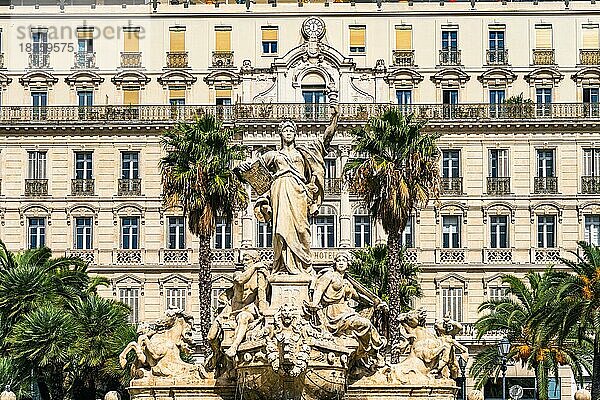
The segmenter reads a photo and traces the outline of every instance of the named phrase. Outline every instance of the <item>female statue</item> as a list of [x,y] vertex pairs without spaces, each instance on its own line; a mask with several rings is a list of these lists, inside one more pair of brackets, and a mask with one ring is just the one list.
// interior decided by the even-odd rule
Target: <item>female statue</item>
[[[273,180],[268,191],[257,200],[255,210],[258,220],[262,222],[272,220],[274,257],[272,273],[313,274],[312,261],[310,250],[311,241],[310,236],[309,215],[316,214],[323,198],[324,169],[324,157],[327,153],[336,130],[338,118],[338,106],[332,106],[332,119],[323,136],[305,145],[297,145],[295,141],[297,130],[296,124],[291,121],[283,121],[280,125],[281,149],[263,154],[258,158],[272,175]],[[248,171],[254,163],[246,161],[237,168],[241,173]]]

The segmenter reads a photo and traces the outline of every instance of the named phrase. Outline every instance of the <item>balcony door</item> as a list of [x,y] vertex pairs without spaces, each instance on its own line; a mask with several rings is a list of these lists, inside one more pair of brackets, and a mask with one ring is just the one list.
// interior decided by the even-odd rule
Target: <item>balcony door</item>
[[596,87],[592,88],[583,88],[583,99],[585,115],[589,117],[596,117],[600,115],[600,88]]
[[32,99],[33,113],[33,119],[38,120],[42,120],[46,119],[47,113],[47,92],[32,92],[31,95]]
[[496,118],[501,116],[501,106],[505,101],[505,90],[489,90],[490,113],[490,117]]
[[305,114],[305,118],[310,119],[318,119],[325,116],[326,107],[325,103],[326,103],[325,87],[317,86],[302,86],[302,95],[305,106],[304,105]]

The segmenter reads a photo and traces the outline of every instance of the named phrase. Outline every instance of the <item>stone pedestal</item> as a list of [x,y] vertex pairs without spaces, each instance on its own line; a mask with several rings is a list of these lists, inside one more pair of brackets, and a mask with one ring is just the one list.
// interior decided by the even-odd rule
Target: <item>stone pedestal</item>
[[214,380],[206,380],[206,382],[200,385],[186,386],[172,385],[174,386],[132,386],[128,388],[131,400],[233,400],[235,397],[235,387],[221,386],[215,386]]
[[312,279],[312,277],[308,275],[288,275],[278,274],[270,277],[269,281],[271,288],[271,304],[269,309],[265,312],[265,316],[273,316],[280,307],[281,305],[286,304],[295,305],[300,311],[304,301],[309,301],[309,290]]
[[458,388],[454,386],[441,386],[431,387],[403,385],[404,386],[392,385],[386,385],[382,383],[381,385],[360,385],[354,384],[349,386],[345,396],[347,400],[440,400],[454,400],[457,392]]

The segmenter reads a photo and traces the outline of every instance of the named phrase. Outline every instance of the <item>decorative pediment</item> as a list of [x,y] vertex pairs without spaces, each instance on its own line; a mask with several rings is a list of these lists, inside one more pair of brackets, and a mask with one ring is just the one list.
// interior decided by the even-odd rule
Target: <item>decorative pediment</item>
[[188,72],[183,70],[171,70],[162,74],[157,80],[160,84],[167,87],[170,86],[184,86],[189,88],[194,83],[197,81],[197,78]]
[[4,74],[0,73],[0,86],[3,90],[4,89],[12,82],[12,78],[9,77]]
[[71,87],[89,86],[98,87],[105,79],[95,72],[87,70],[83,70],[81,71],[77,71],[71,74],[65,78],[65,82]]
[[467,221],[467,214],[468,208],[466,204],[460,202],[456,202],[450,201],[452,202],[446,202],[440,206],[435,206],[434,209],[436,224],[439,224],[439,220],[441,215],[454,215],[461,214],[463,217],[463,221],[466,225]]
[[513,83],[517,79],[517,75],[513,73],[510,69],[504,68],[494,68],[487,70],[477,78],[479,81],[486,86],[507,86]]
[[440,289],[446,287],[463,287],[466,295],[468,288],[468,279],[456,273],[450,273],[445,275],[440,278],[434,278],[434,282],[436,289],[436,293]]
[[113,291],[113,296],[117,297],[119,288],[136,288],[140,290],[140,295],[144,297],[144,291],[145,279],[144,279],[132,274],[125,274],[110,280]]
[[123,204],[114,209],[113,210],[113,222],[116,226],[120,217],[140,216],[140,223],[143,225],[145,222],[144,217],[145,219],[145,209],[137,204],[133,204],[129,203],[130,204]]
[[49,208],[41,204],[27,204],[19,209],[20,220],[20,224],[24,227],[26,218],[36,218],[34,217],[43,218],[47,218],[47,224],[51,226],[51,221],[52,209]]
[[39,87],[48,88],[52,86],[58,82],[58,78],[54,77],[53,75],[46,71],[37,70],[35,71],[31,71],[25,74],[19,78],[19,81],[25,88],[30,87],[41,88]]
[[424,78],[422,75],[413,69],[407,68],[398,68],[389,71],[389,72],[384,78],[387,84],[398,86],[415,86],[419,84]]
[[484,223],[487,223],[487,217],[490,215],[503,215],[510,214],[510,222],[513,223],[515,222],[515,215],[516,211],[515,206],[507,202],[496,202],[490,204],[486,206],[482,206],[483,220]]
[[126,86],[144,87],[150,80],[143,72],[135,70],[124,70],[115,75],[111,80],[115,85],[119,88]]
[[210,86],[235,86],[241,83],[241,78],[239,74],[235,72],[226,70],[217,70],[212,72],[203,79]]
[[283,56],[274,60],[273,67],[280,68],[280,67],[290,69],[295,67],[302,63],[308,63],[310,59],[311,64],[317,65],[325,63],[331,65],[334,69],[347,68],[354,68],[355,64],[352,59],[346,57],[335,48],[319,41],[308,41],[291,49]]
[[562,217],[563,207],[555,202],[546,202],[548,201],[535,204],[530,206],[530,217],[532,225],[535,221],[535,215],[558,215],[558,222],[561,223],[562,221]]
[[333,206],[329,205],[322,205],[319,209],[319,215],[336,215],[338,214],[336,210]]
[[582,221],[584,213],[585,214],[600,214],[600,201],[591,201],[587,202],[577,206],[578,220],[580,222]]
[[564,75],[554,68],[543,67],[536,69],[523,77],[531,86],[536,85],[555,85],[559,83],[564,77]]
[[464,86],[470,78],[470,76],[462,70],[458,68],[445,68],[435,74],[429,79],[438,86],[442,85],[447,86]]
[[571,79],[579,85],[600,85],[600,67],[588,67],[580,70],[571,76]]
[[94,216],[94,222],[97,226],[98,222],[98,208],[91,205],[85,204],[77,204],[65,210],[67,218],[67,224],[70,224],[72,217],[85,217]]
[[491,276],[482,278],[482,282],[484,291],[484,295],[488,295],[488,289],[489,287],[500,286],[505,286],[505,285],[502,280],[505,275],[504,273],[496,273],[492,275]]
[[233,281],[230,276],[224,275],[218,275],[213,278],[213,279],[211,283],[213,287],[218,288],[226,288],[230,287],[233,283]]

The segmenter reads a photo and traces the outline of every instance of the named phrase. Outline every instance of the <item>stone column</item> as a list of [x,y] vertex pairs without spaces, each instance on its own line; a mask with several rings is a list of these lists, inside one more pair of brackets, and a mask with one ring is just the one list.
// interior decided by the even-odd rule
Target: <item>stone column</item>
[[[347,187],[342,187],[340,202],[340,217],[339,215],[340,238],[339,247],[344,248],[352,247],[352,210],[349,191]],[[344,167],[349,158],[350,150],[350,146],[340,146],[339,151],[341,156],[340,175],[341,176]]]

